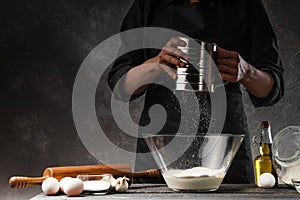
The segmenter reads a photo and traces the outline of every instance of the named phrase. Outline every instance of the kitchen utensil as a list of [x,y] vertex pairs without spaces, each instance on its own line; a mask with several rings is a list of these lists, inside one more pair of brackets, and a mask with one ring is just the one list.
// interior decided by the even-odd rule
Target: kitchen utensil
[[186,63],[185,67],[177,67],[177,77],[175,90],[184,91],[210,92],[214,92],[217,87],[223,86],[223,84],[215,85],[215,76],[216,74],[214,65],[215,66],[217,51],[217,45],[213,43],[203,41],[185,37],[180,37],[178,38],[186,42],[186,46],[178,46],[177,48],[189,56],[187,61],[181,60]]
[[77,178],[81,179],[83,181],[84,187],[84,192],[86,193],[101,194],[107,194],[111,186],[111,182],[112,176],[111,174],[103,174],[101,175],[77,175]]
[[300,193],[300,179],[293,179],[291,180],[293,185],[298,193]]
[[145,171],[137,172],[132,172],[131,167],[127,164],[105,164],[101,165],[97,165],[75,166],[51,167],[45,169],[42,177],[27,177],[17,176],[11,177],[9,181],[9,185],[13,188],[23,188],[27,186],[40,184],[48,177],[54,177],[59,180],[65,177],[75,177],[80,174],[111,174],[115,177],[121,177],[125,176],[129,178],[131,183],[134,178],[159,178],[160,174],[159,170],[155,169],[150,169]]
[[149,135],[145,139],[148,146],[156,162],[159,167],[166,182],[169,188],[176,191],[194,191],[198,192],[213,191],[218,189],[245,135],[221,134],[195,135],[197,136],[183,134],[178,134],[176,135]]
[[274,167],[280,180],[285,183],[292,186],[292,179],[296,179],[300,180],[300,172],[299,174],[300,166],[300,126],[290,126],[285,128],[276,134],[273,141],[272,151],[273,153],[273,161]]

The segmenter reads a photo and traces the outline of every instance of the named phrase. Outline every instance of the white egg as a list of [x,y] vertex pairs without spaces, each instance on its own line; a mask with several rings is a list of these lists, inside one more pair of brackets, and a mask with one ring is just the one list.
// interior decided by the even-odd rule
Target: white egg
[[274,176],[270,173],[264,173],[260,175],[259,180],[258,180],[260,185],[262,186],[260,187],[267,188],[271,188],[275,185],[276,181]]
[[64,190],[63,190],[65,183],[69,180],[73,178],[71,177],[65,177],[61,179],[59,183],[60,183],[60,191],[64,193]]
[[47,195],[52,195],[56,194],[59,190],[59,183],[57,179],[52,177],[48,177],[50,178],[46,178],[43,182],[41,188],[42,186],[42,191]]
[[75,196],[80,195],[84,188],[84,185],[82,180],[78,178],[71,178],[73,179],[68,179],[63,185],[63,189],[64,193],[68,195],[69,196]]

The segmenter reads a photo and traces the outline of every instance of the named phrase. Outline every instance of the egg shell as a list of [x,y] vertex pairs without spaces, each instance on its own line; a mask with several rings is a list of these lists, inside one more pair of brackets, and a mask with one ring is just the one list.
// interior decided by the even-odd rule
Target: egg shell
[[80,195],[84,188],[84,185],[82,180],[77,178],[71,178],[73,179],[69,179],[64,183],[63,188],[64,193],[68,195],[69,196],[76,196]]
[[267,188],[271,188],[275,185],[276,181],[274,176],[270,173],[264,173],[260,175],[259,180],[258,180],[260,185],[262,186],[260,187]]
[[60,186],[59,188],[59,183],[57,179],[52,177],[48,177],[50,178],[46,178],[43,182],[41,188],[42,186],[42,191],[47,195],[52,195],[56,194],[59,190]]
[[60,191],[63,193],[65,193],[63,189],[65,184],[68,180],[72,179],[72,177],[65,177],[61,179],[59,183],[60,183]]

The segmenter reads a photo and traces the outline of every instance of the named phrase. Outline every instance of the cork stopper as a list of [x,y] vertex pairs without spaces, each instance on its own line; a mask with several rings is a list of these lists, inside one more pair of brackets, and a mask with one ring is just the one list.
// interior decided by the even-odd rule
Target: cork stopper
[[262,130],[264,128],[268,128],[269,126],[269,121],[263,121],[262,120],[261,125]]

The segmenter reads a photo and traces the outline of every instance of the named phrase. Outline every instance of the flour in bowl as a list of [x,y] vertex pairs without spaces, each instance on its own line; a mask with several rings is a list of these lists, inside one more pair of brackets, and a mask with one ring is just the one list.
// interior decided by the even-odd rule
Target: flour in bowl
[[169,188],[173,189],[182,190],[194,190],[205,191],[214,190],[218,189],[225,175],[224,171],[222,170],[212,170],[207,168],[201,167],[195,167],[190,169],[184,170],[169,170],[163,173],[163,176]]

